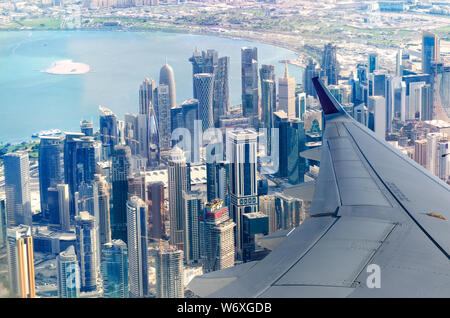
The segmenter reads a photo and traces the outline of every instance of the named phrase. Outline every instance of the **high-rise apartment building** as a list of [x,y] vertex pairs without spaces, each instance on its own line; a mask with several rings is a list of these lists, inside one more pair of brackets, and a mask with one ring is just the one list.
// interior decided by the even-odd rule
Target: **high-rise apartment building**
[[40,140],[38,157],[39,177],[39,184],[40,200],[42,216],[47,220],[49,217],[49,213],[47,205],[48,203],[48,188],[53,187],[64,182],[63,165],[63,158],[64,136],[43,136]]
[[157,298],[184,298],[184,278],[183,255],[183,251],[173,246],[161,246],[155,254],[156,283]]
[[242,260],[245,262],[262,259],[260,257],[266,254],[260,253],[264,251],[257,251],[256,244],[256,240],[257,238],[268,234],[268,217],[260,212],[254,212],[250,213],[243,214],[243,219],[242,226],[243,230],[242,235]]
[[61,230],[66,232],[70,231],[70,224],[71,226],[70,217],[69,188],[67,184],[57,184],[56,187],[48,188],[48,202],[47,206],[49,215],[48,219],[50,224],[58,226]]
[[275,196],[273,195],[262,195],[264,196],[259,196],[259,204],[261,213],[262,213],[268,217],[268,228],[269,234],[279,231],[277,219],[277,214],[275,208]]
[[103,153],[103,158],[107,159],[110,157],[115,145],[119,144],[120,140],[119,139],[119,133],[118,120],[117,115],[113,113],[110,109],[99,105],[99,112],[100,126],[99,131],[100,135],[100,139],[102,143]]
[[235,224],[229,216],[228,207],[224,206],[224,201],[220,199],[216,199],[206,204],[205,210],[201,220],[201,226],[203,238],[203,252],[205,265],[204,266],[206,272],[208,272],[220,270],[234,266],[235,257],[234,234],[234,230]]
[[81,133],[82,133],[86,136],[94,137],[94,132],[93,123],[87,120],[83,120],[81,121],[80,122],[80,129]]
[[185,212],[182,198],[183,192],[188,190],[188,166],[187,166],[184,152],[179,147],[174,147],[170,154],[168,169],[168,186],[169,206],[170,228],[170,244],[184,251],[185,221]]
[[242,257],[242,236],[243,230],[242,226],[243,214],[254,212],[258,211],[257,184],[256,178],[257,162],[257,141],[258,135],[255,130],[247,129],[236,129],[228,131],[226,144],[227,155],[226,159],[230,164],[231,185],[230,198],[230,205],[231,209],[230,214],[236,224],[235,233],[236,254],[238,258]]
[[99,244],[100,246],[111,241],[111,234],[110,211],[110,202],[109,185],[105,178],[97,173],[94,180],[96,189],[97,197],[97,201],[98,217],[97,221],[99,232]]
[[60,253],[57,257],[57,276],[58,298],[78,298],[80,295],[80,288],[81,284],[80,279],[80,271],[75,250],[73,244],[64,251]]
[[253,123],[259,116],[259,105],[258,70],[258,63],[257,48],[242,47],[241,50],[241,70],[242,92],[242,113],[244,117],[249,117]]
[[422,35],[422,73],[431,74],[432,70],[432,62],[438,62],[440,54],[439,39],[437,35],[430,32],[424,31]]
[[443,138],[438,141],[437,146],[437,162],[438,160],[436,175],[441,179],[446,182],[448,182],[447,181],[449,177],[450,173],[449,146],[449,141],[447,138]]
[[165,84],[160,84],[157,90],[157,94],[158,98],[157,100],[158,108],[158,116],[157,114],[158,121],[157,126],[158,130],[159,142],[159,147],[160,151],[168,151],[171,147],[171,114],[170,110],[172,106],[171,105],[171,95],[170,87]]
[[147,223],[148,213],[146,204],[139,197],[133,196],[127,202],[127,215],[128,237],[128,253],[129,275],[130,297],[143,297],[148,296],[149,291],[148,288],[148,253],[147,249],[148,245],[148,230]]
[[428,133],[426,137],[427,143],[427,157],[426,161],[428,170],[435,175],[438,175],[438,164],[439,160],[438,155],[438,142],[444,137],[442,133]]
[[373,73],[375,71],[379,68],[378,54],[376,53],[369,53],[369,60],[368,69],[369,73]]
[[112,157],[111,177],[112,191],[111,222],[111,239],[120,239],[126,243],[127,243],[127,221],[126,202],[128,198],[128,179],[131,174],[131,152],[129,147],[119,145],[115,147]]
[[31,226],[20,225],[16,227],[12,226],[7,228],[7,244],[8,264],[10,288],[10,292],[17,297],[24,298],[32,298],[36,297],[35,284],[35,279],[33,245],[33,239],[31,233]]
[[32,226],[32,218],[30,194],[29,158],[27,151],[17,151],[19,152],[9,153],[3,156],[4,167],[5,183],[6,205],[7,225],[12,226],[22,224]]
[[186,264],[200,263],[201,255],[200,247],[201,241],[200,228],[199,219],[202,214],[203,206],[203,195],[201,191],[197,190],[198,191],[183,191],[182,197],[184,206],[185,214],[185,222],[184,255],[184,259]]
[[275,127],[279,129],[279,166],[278,175],[282,178],[287,178],[289,183],[294,184],[298,184],[304,182],[304,174],[306,173],[307,169],[306,159],[298,155],[302,151],[306,150],[306,144],[305,123],[299,119],[295,118],[288,118],[285,112],[281,111],[274,114],[275,122]]
[[78,179],[79,181],[78,172],[78,165],[79,157],[77,154],[77,150],[80,139],[85,134],[79,133],[65,133],[64,148],[64,183],[69,185],[69,209],[72,220],[76,213],[76,201],[75,194],[78,190]]
[[97,290],[97,279],[99,260],[98,261],[97,225],[95,221],[95,217],[85,211],[81,211],[75,218],[76,240],[76,252],[80,265],[80,272],[81,282],[80,291],[89,292]]
[[427,166],[427,139],[423,139],[419,140],[416,140],[414,143],[415,148],[414,155],[414,159],[417,163],[426,168]]
[[339,66],[336,55],[337,51],[337,47],[332,44],[333,43],[329,43],[324,46],[324,49],[322,59],[322,70],[328,81],[328,85],[334,85],[338,84]]
[[146,203],[148,207],[148,219],[147,223],[148,227],[148,237],[150,242],[158,241],[166,238],[166,231],[165,227],[166,211],[164,203],[165,199],[164,182],[152,182],[147,185],[147,194]]
[[215,199],[219,198],[223,200],[225,205],[228,206],[229,202],[229,194],[230,170],[230,166],[228,162],[222,161],[214,161],[211,163],[206,163],[207,183],[207,201],[209,202]]
[[0,199],[0,248],[2,248],[6,246],[7,240],[7,222],[6,217],[7,219],[6,212],[6,200],[4,199]]
[[[276,230],[284,230],[292,228],[297,227],[302,223],[305,218],[303,207],[303,202],[301,199],[295,198],[285,195],[281,193],[276,193],[274,197],[275,213],[276,217],[275,222],[275,226]],[[270,219],[269,222],[270,225]]]
[[103,282],[103,297],[110,298],[129,298],[128,271],[128,252],[127,245],[121,240],[113,240],[102,245],[101,262],[101,270]]
[[386,133],[386,101],[384,97],[380,96],[369,96],[368,110],[369,114],[368,123],[368,127],[375,132],[375,134],[384,140]]

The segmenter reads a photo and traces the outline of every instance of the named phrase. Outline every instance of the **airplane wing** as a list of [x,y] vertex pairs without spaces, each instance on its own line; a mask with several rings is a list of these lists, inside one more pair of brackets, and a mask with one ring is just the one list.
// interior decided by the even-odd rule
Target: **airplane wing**
[[319,79],[315,77],[313,81],[325,115],[325,127],[320,162],[320,171],[316,184],[309,218],[287,236],[272,252],[259,262],[244,267],[242,272],[237,265],[234,273],[227,276],[227,284],[215,284],[216,276],[220,278],[220,271],[197,277],[190,286],[197,295],[209,297],[450,297],[450,187],[416,163],[379,138],[374,133],[351,118],[343,109]]

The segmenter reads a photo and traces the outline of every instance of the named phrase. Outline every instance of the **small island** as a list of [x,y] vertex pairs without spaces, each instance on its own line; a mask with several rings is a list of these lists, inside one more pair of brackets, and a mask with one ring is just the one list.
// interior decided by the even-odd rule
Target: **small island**
[[84,74],[90,71],[90,66],[86,64],[82,63],[76,63],[71,60],[60,60],[62,61],[57,61],[53,63],[51,67],[43,71],[50,74],[62,75],[79,74]]

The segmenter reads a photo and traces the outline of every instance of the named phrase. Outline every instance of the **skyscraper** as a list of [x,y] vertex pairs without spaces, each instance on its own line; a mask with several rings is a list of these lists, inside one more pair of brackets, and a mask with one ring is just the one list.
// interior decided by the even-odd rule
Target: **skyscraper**
[[184,250],[185,213],[182,197],[183,191],[188,191],[188,170],[184,153],[180,148],[174,147],[171,152],[169,161],[168,172],[168,187],[169,205],[170,227],[170,244],[181,250]]
[[219,117],[228,113],[230,107],[229,94],[229,77],[230,61],[230,57],[225,56],[218,59],[218,64],[214,79],[213,109],[215,127],[219,127]]
[[[298,184],[304,182],[304,175],[307,171],[306,160],[298,154],[306,149],[306,138],[304,122],[296,118],[288,119],[284,112],[276,112],[275,115],[275,127],[279,129],[279,171],[278,173],[281,178],[287,178],[289,183],[294,184]],[[280,113],[284,115],[280,117]]]
[[[142,155],[139,151],[139,136],[138,115],[134,114],[126,113],[124,116],[124,134],[125,144],[130,147],[132,155]],[[145,114],[143,118],[146,118]],[[146,154],[144,156],[146,159]],[[145,144],[142,146],[145,147]]]
[[156,283],[157,298],[184,298],[184,278],[183,255],[183,251],[173,246],[160,246],[159,250],[155,254]]
[[296,96],[296,102],[295,113],[295,117],[301,120],[303,120],[303,117],[306,111],[306,100],[307,98],[306,93],[297,93]]
[[276,231],[289,229],[297,227],[302,223],[305,217],[303,210],[303,201],[300,199],[288,196],[281,193],[276,193],[274,200],[276,218],[275,221],[275,227]]
[[[176,106],[176,90],[174,76],[174,72],[171,66],[166,61],[165,65],[161,68],[160,73],[159,82],[159,86],[164,85],[168,86],[169,94],[169,98],[168,109],[169,113],[171,108]],[[161,113],[159,107],[158,108],[159,113],[161,116]]]
[[93,181],[96,170],[96,155],[95,142],[93,137],[89,137],[76,133],[67,133],[64,146],[64,166],[65,184],[68,184],[69,188],[69,206],[71,218],[73,218],[76,213],[76,201],[75,194],[80,191],[80,186],[83,184],[89,185]]
[[44,218],[48,220],[47,193],[49,187],[53,187],[64,182],[63,167],[63,136],[43,136],[40,140],[38,157],[39,167],[39,183],[40,197],[41,211]]
[[100,128],[99,127],[100,138],[103,148],[103,158],[109,158],[113,150],[115,145],[119,144],[119,134],[118,119],[116,115],[109,109],[103,106],[99,106],[99,110]]
[[97,222],[99,231],[99,244],[100,246],[111,241],[111,236],[110,213],[110,202],[109,185],[104,176],[96,174],[94,179],[97,190],[98,218]]
[[338,48],[331,43],[329,43],[324,46],[322,61],[322,69],[324,73],[328,80],[328,85],[334,85],[338,84],[339,67],[336,55],[337,49]]
[[57,257],[57,275],[58,297],[61,298],[78,298],[80,291],[80,272],[76,254],[73,244],[64,251],[60,253]]
[[126,202],[128,198],[128,179],[131,174],[131,152],[128,146],[118,146],[114,147],[114,152],[112,156],[111,178],[112,190],[111,224],[111,235],[112,239],[120,239],[125,242],[127,242],[127,221]]
[[369,53],[369,70],[368,68],[369,73],[373,73],[374,71],[378,69],[378,54],[376,53]]
[[217,50],[210,50],[199,52],[195,50],[192,56],[189,60],[192,64],[193,68],[193,80],[194,98],[198,99],[198,93],[195,84],[195,74],[209,73],[214,75],[213,92],[213,112],[214,124],[217,128],[219,120],[219,117],[226,114],[229,108],[229,86],[228,79],[230,58],[226,56],[219,58]]
[[164,182],[152,182],[147,185],[147,198],[146,202],[148,207],[148,219],[147,223],[148,227],[148,233],[149,241],[158,241],[166,237],[165,230],[165,224],[166,212],[164,204]]
[[77,151],[78,145],[80,138],[85,135],[81,133],[65,133],[64,148],[64,176],[65,184],[68,184],[69,188],[69,209],[71,218],[75,217],[76,205],[75,194],[78,190],[78,160]]
[[76,240],[76,252],[80,265],[81,282],[80,291],[87,292],[95,291],[97,288],[97,275],[98,265],[97,236],[96,232],[98,229],[95,221],[95,217],[85,211],[81,211],[75,218]]
[[128,199],[129,199],[134,196],[138,196],[141,200],[145,201],[146,199],[146,190],[145,173],[137,172],[128,178]]
[[139,89],[139,114],[147,114],[147,116],[150,112],[150,109],[155,107],[156,91],[156,85],[153,79],[151,78],[145,78]]
[[[261,119],[264,128],[269,129],[273,128],[273,119],[272,117],[273,113],[276,109],[277,96],[276,93],[276,88],[275,69],[273,65],[262,65],[260,69],[261,93]],[[270,139],[270,134],[268,136]]]
[[309,59],[304,72],[304,78],[303,85],[305,93],[309,96],[317,97],[317,94],[313,86],[312,79],[312,78],[320,76],[320,72],[317,68],[317,64],[311,59]]
[[10,292],[14,295],[21,298],[32,298],[36,297],[35,288],[35,279],[33,251],[33,239],[31,235],[31,226],[20,225],[16,227],[9,227],[7,230],[7,236],[8,242],[7,246],[9,278],[10,286]]
[[289,118],[295,117],[295,78],[290,76],[289,75],[287,63],[286,62],[284,77],[279,78],[279,104],[277,110],[283,110],[287,113]]
[[246,213],[243,215],[242,230],[242,260],[245,262],[261,259],[260,254],[256,249],[256,238],[268,234],[268,217],[260,212],[252,212],[250,213]]
[[143,201],[139,197],[133,196],[127,202],[127,221],[128,243],[129,282],[130,290],[130,297],[144,297],[148,295],[148,253],[147,255],[148,237],[147,220],[148,216],[147,207]]
[[199,104],[198,105],[199,117],[202,121],[202,127],[203,131],[214,127],[213,108],[213,93],[214,75],[209,73],[202,73],[194,75],[194,85],[196,89]]
[[[137,153],[147,159],[147,166],[151,167],[155,167],[159,165],[160,156],[159,147],[159,130],[158,126],[159,122],[158,99],[158,90],[153,79],[149,78],[146,78],[139,88],[139,115],[137,115]],[[164,112],[168,110],[165,102],[163,102]],[[167,103],[167,99],[163,100]]]
[[219,199],[216,199],[206,204],[205,210],[201,220],[201,226],[203,234],[203,252],[205,260],[205,271],[208,272],[220,270],[234,266],[235,255],[234,236],[234,230],[235,224],[229,216],[228,209],[224,204],[223,200]]
[[7,240],[7,229],[6,210],[6,202],[4,199],[0,199],[0,248],[2,248],[6,246]]
[[264,196],[259,196],[259,204],[261,212],[262,213],[268,217],[268,226],[269,234],[273,233],[278,231],[277,213],[275,209],[275,196],[273,195],[262,195]]
[[387,93],[386,84],[386,74],[379,71],[374,71],[373,73],[369,74],[368,78],[369,82],[369,96],[380,96],[385,97]]
[[259,117],[259,113],[258,104],[259,100],[258,79],[258,64],[257,47],[252,48],[244,47],[241,50],[241,70],[242,92],[242,113],[244,117],[249,117],[253,121]]
[[428,133],[426,137],[427,143],[427,152],[426,150],[427,157],[426,161],[428,170],[435,175],[439,175],[439,156],[438,152],[439,148],[438,145],[441,139],[445,136],[441,133]]
[[183,124],[183,128],[187,128],[191,136],[191,150],[186,150],[186,158],[190,159],[190,162],[196,162],[200,160],[200,149],[202,145],[201,134],[195,132],[202,127],[195,122],[199,120],[199,101],[196,99],[190,99],[185,101],[181,104],[182,110]]
[[88,136],[93,137],[94,135],[93,123],[87,120],[82,120],[80,123],[80,129],[81,133],[82,133],[86,136]]
[[59,184],[52,188],[48,188],[48,200],[49,224],[55,225],[59,226],[62,231],[70,231],[70,228],[69,189],[67,184]]
[[226,160],[230,162],[231,188],[230,198],[231,212],[231,216],[236,224],[235,233],[235,237],[236,251],[238,258],[242,258],[242,226],[243,214],[247,213],[256,212],[258,209],[256,174],[257,166],[257,139],[258,135],[254,130],[248,129],[235,129],[228,132],[226,150],[227,148],[227,155]]
[[164,84],[160,84],[157,90],[158,94],[158,117],[157,115],[158,121],[157,125],[159,136],[159,147],[161,151],[166,151],[170,149],[171,145],[171,116],[170,108],[171,110],[170,90],[169,86]]
[[414,160],[422,166],[426,168],[427,166],[427,139],[423,139],[419,140],[416,140],[414,143],[415,148],[414,155]]
[[122,240],[113,240],[102,245],[101,264],[101,270],[103,281],[103,296],[107,298],[129,298],[128,273],[128,251],[127,246]]
[[185,215],[185,227],[184,250],[184,259],[187,264],[198,263],[200,262],[201,251],[200,250],[200,232],[199,219],[202,214],[203,204],[202,200],[204,195],[198,190],[196,191],[183,191],[182,197],[184,205]]
[[424,31],[422,35],[422,73],[431,74],[432,68],[431,66],[432,62],[438,62],[439,60],[440,51],[439,44],[439,40],[438,36],[430,32]]
[[449,163],[449,140],[446,138],[442,138],[438,141],[437,146],[437,167],[436,176],[437,176],[445,182],[447,182],[448,178],[450,174]]
[[32,224],[32,218],[29,183],[29,159],[27,151],[17,151],[19,152],[9,153],[3,157],[4,163],[5,184],[6,204],[6,208],[7,222],[8,226],[23,224],[31,226]]
[[228,206],[229,202],[229,192],[230,170],[230,166],[227,162],[223,161],[215,161],[210,163],[206,163],[207,183],[207,201],[209,202],[215,199],[219,198],[223,200],[225,205]]
[[262,114],[261,119],[263,128],[266,129],[265,133],[267,140],[267,146],[266,153],[270,155],[271,145],[271,129],[274,128],[273,123],[273,113],[275,110],[274,106],[276,106],[276,91],[275,89],[276,85],[273,80],[265,79],[261,79],[261,106]]
[[368,107],[369,115],[368,127],[374,131],[377,136],[384,140],[386,133],[386,102],[384,97],[380,96],[370,96],[369,101]]

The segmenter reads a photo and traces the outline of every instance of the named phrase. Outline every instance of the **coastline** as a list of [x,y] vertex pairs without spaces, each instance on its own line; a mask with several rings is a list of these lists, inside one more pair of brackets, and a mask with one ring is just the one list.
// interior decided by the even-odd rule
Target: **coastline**
[[[241,40],[264,44],[290,51],[298,58],[299,54],[295,49],[288,45],[283,46],[268,40],[256,39],[251,36],[240,36],[210,32],[192,32],[188,30],[184,31],[171,29],[169,30],[157,29],[123,29],[117,28],[113,29],[109,28],[91,28],[60,30],[38,28],[40,29],[29,29],[23,30],[17,29],[7,30],[0,30],[0,32],[24,32],[28,31],[32,32],[41,31],[66,31],[109,32],[130,32],[153,33],[157,32],[164,33],[181,34],[222,38],[234,40]],[[67,72],[63,73],[59,72],[52,72],[48,70],[52,69],[57,63],[69,61],[72,63],[74,62],[70,60],[60,60],[52,63],[50,67],[40,71],[52,75],[70,75],[81,74],[83,73]],[[28,136],[23,138],[11,140],[0,140],[2,145],[8,144],[17,145],[24,142],[28,143],[37,140],[31,136]],[[302,67],[293,63],[287,62],[296,67]],[[294,57],[289,60],[296,60]]]
[[[235,40],[242,40],[265,44],[288,50],[297,55],[297,59],[305,59],[309,57],[314,58],[308,51],[302,50],[295,45],[278,41],[263,39],[265,38],[231,34],[226,34],[221,32],[201,31],[192,31],[188,28],[184,29],[168,28],[144,28],[140,29],[136,28],[119,28],[109,27],[107,28],[87,28],[59,29],[49,28],[47,29],[43,28],[21,29],[0,29],[0,32],[19,32],[34,31],[32,32],[41,31],[52,31],[56,32],[61,31],[83,32],[87,31],[116,32],[142,32],[146,33],[155,32],[159,32],[179,34],[194,35],[225,38]],[[305,67],[289,62],[288,63],[298,67]],[[233,30],[226,30],[232,33]]]

